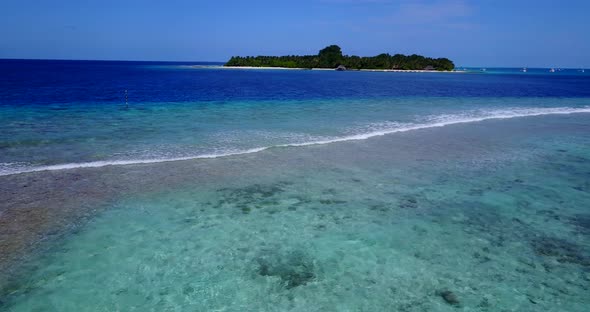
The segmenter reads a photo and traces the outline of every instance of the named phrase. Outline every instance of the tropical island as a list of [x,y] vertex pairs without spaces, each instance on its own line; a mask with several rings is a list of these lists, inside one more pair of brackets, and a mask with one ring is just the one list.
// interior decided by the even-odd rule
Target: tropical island
[[230,67],[270,67],[293,68],[311,69],[315,68],[345,70],[392,70],[399,71],[410,70],[414,71],[418,70],[423,71],[452,71],[454,68],[454,63],[450,60],[446,58],[432,58],[414,54],[410,55],[397,54],[391,55],[387,53],[383,53],[372,57],[363,57],[352,55],[343,55],[340,47],[336,45],[331,45],[319,51],[318,55],[308,55],[298,56],[294,55],[286,56],[248,56],[246,57],[234,56],[223,66]]

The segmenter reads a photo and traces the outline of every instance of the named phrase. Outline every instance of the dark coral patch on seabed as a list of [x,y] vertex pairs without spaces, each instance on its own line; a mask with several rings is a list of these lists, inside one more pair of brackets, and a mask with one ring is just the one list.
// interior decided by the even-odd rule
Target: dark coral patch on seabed
[[294,251],[286,253],[280,253],[276,252],[265,254],[256,259],[258,267],[258,274],[265,277],[270,276],[279,277],[284,285],[288,289],[304,285],[315,279],[316,275],[314,272],[315,267],[313,261],[305,253],[298,251]]

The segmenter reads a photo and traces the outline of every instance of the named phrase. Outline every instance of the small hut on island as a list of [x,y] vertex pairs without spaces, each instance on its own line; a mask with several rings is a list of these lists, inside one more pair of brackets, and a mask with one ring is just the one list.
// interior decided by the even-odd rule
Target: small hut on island
[[347,70],[345,66],[344,65],[340,65],[334,70],[339,71],[345,71]]

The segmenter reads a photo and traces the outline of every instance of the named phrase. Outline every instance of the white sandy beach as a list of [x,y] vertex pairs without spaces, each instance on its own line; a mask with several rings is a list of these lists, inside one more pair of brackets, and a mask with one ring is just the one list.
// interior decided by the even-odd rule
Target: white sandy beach
[[[327,68],[314,68],[310,69],[306,68],[298,68],[276,67],[265,67],[243,66],[234,66],[212,65],[191,65],[190,68],[203,69],[242,69],[265,70],[309,70],[334,71],[337,69]],[[356,71],[379,72],[384,72],[421,73],[460,73],[465,71],[447,71],[425,70],[411,70],[389,69],[348,69],[345,71]]]

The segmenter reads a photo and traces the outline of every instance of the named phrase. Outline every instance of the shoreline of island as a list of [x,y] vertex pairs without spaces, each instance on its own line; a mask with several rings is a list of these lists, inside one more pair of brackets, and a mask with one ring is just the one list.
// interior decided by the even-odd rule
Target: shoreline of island
[[222,66],[228,68],[286,69],[315,70],[358,71],[391,72],[452,72],[456,69],[453,62],[446,58],[435,58],[414,54],[410,55],[381,53],[375,56],[366,56],[346,55],[342,53],[342,49],[337,45],[330,45],[319,51],[317,55],[294,55],[272,56],[265,55],[253,56],[233,56]]
[[[308,70],[317,71],[338,71],[338,69],[332,68],[296,68],[286,67],[252,66],[236,66],[214,65],[190,65],[185,67],[196,69],[221,69],[234,70],[238,69],[253,70],[295,70],[310,71]],[[392,69],[347,69],[342,71],[361,72],[386,72],[409,73],[466,73],[466,71],[450,70],[452,71],[434,70],[414,70]]]

